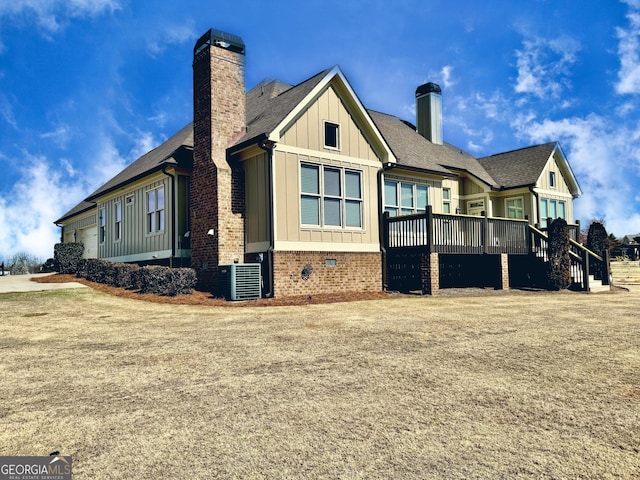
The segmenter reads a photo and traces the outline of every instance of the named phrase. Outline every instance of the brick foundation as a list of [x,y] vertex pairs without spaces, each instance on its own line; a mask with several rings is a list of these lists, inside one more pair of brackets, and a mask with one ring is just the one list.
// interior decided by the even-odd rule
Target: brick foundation
[[[374,292],[382,290],[381,254],[377,252],[373,253],[359,252],[274,252],[274,296],[279,297],[347,292]],[[307,265],[311,265],[311,270],[304,270]]]

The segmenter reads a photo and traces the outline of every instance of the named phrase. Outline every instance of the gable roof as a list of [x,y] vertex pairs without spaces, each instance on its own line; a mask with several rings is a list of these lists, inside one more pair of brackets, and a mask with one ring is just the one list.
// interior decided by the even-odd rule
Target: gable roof
[[495,181],[497,189],[506,189],[536,185],[549,159],[554,156],[571,193],[575,197],[580,196],[582,192],[558,142],[551,142],[537,145],[501,153],[481,158],[477,160]]
[[86,198],[89,202],[107,193],[116,189],[122,185],[136,180],[153,172],[161,170],[167,166],[187,166],[192,165],[193,133],[193,124],[189,123],[178,132],[163,143],[138,159],[132,163],[119,173]]
[[505,152],[477,159],[478,161],[494,180],[497,188],[512,188],[532,185],[536,184],[549,159],[555,150],[556,142],[548,143]]
[[328,68],[295,86],[289,85],[283,82],[277,81],[259,84],[248,92],[246,97],[247,119],[246,133],[236,142],[236,146],[250,143],[259,136],[271,133],[288,114],[293,111],[312,90],[321,82],[330,71]]

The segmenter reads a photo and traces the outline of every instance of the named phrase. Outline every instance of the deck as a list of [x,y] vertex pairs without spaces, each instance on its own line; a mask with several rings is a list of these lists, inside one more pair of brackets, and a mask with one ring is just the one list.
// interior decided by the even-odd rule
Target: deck
[[[428,294],[443,281],[446,285],[446,274],[440,271],[442,263],[437,258],[456,258],[459,270],[458,277],[465,277],[474,286],[483,282],[505,288],[517,278],[532,279],[542,277],[549,259],[547,254],[548,240],[545,230],[532,227],[527,220],[495,218],[434,213],[430,206],[424,213],[394,217],[384,214],[382,225],[382,238],[385,285],[394,289],[404,290],[421,289]],[[569,225],[570,236],[571,276],[576,288],[589,291],[589,270],[606,271],[601,265],[609,262],[606,254],[598,255],[578,243],[580,225]],[[509,272],[508,257],[512,258],[512,272]],[[519,261],[512,256],[522,257]],[[608,283],[608,273],[607,278],[602,281]]]

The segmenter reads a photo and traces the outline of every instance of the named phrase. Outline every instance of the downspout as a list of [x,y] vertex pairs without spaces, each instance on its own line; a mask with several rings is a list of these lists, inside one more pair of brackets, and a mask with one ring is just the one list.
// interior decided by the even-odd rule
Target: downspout
[[268,199],[270,211],[269,234],[269,247],[267,251],[267,263],[269,267],[269,291],[264,293],[266,298],[271,298],[274,294],[274,264],[273,260],[274,242],[274,209],[273,186],[273,149],[275,146],[275,142],[268,140],[267,136],[258,142],[258,146],[267,153],[268,159]]
[[539,204],[540,206],[539,198],[539,194],[534,190],[535,186],[529,186],[529,190],[533,195],[535,199],[535,211],[534,226],[536,226],[536,228],[540,225],[539,212]]
[[168,175],[171,179],[171,193],[172,203],[171,221],[172,225],[171,232],[172,230],[171,239],[171,251],[170,264],[170,268],[173,268],[173,260],[175,256],[176,248],[176,206],[175,201],[176,197],[175,186],[175,176],[167,171],[168,166],[165,165],[162,169],[163,174]]
[[377,177],[378,191],[379,229],[379,240],[381,253],[382,269],[382,286],[385,291],[388,287],[386,266],[387,262],[387,252],[384,246],[385,244],[384,232],[382,227],[384,223],[383,216],[384,218],[383,191],[383,176],[385,172],[393,168],[392,164],[387,164],[378,170]]

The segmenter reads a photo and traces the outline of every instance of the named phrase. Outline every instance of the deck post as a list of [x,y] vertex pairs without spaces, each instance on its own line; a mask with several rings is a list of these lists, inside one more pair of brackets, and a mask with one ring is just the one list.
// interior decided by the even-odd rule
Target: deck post
[[483,253],[485,254],[489,253],[489,244],[488,239],[489,233],[489,226],[488,213],[487,211],[483,211],[484,220],[483,221],[482,244],[483,242]]
[[439,253],[423,252],[421,255],[421,271],[422,293],[435,296],[439,294]]
[[509,290],[510,279],[509,278],[509,265],[508,254],[504,253],[500,253],[500,265],[501,281],[500,288],[503,290]]
[[589,282],[589,255],[587,250],[582,250],[583,276],[583,283],[584,291],[588,292],[590,291]]
[[433,249],[434,227],[433,218],[433,209],[431,205],[426,205],[426,219],[427,243],[426,247],[428,252],[431,253]]
[[602,285],[610,285],[610,253],[608,249],[609,248],[605,248],[602,253],[603,262],[602,275]]

